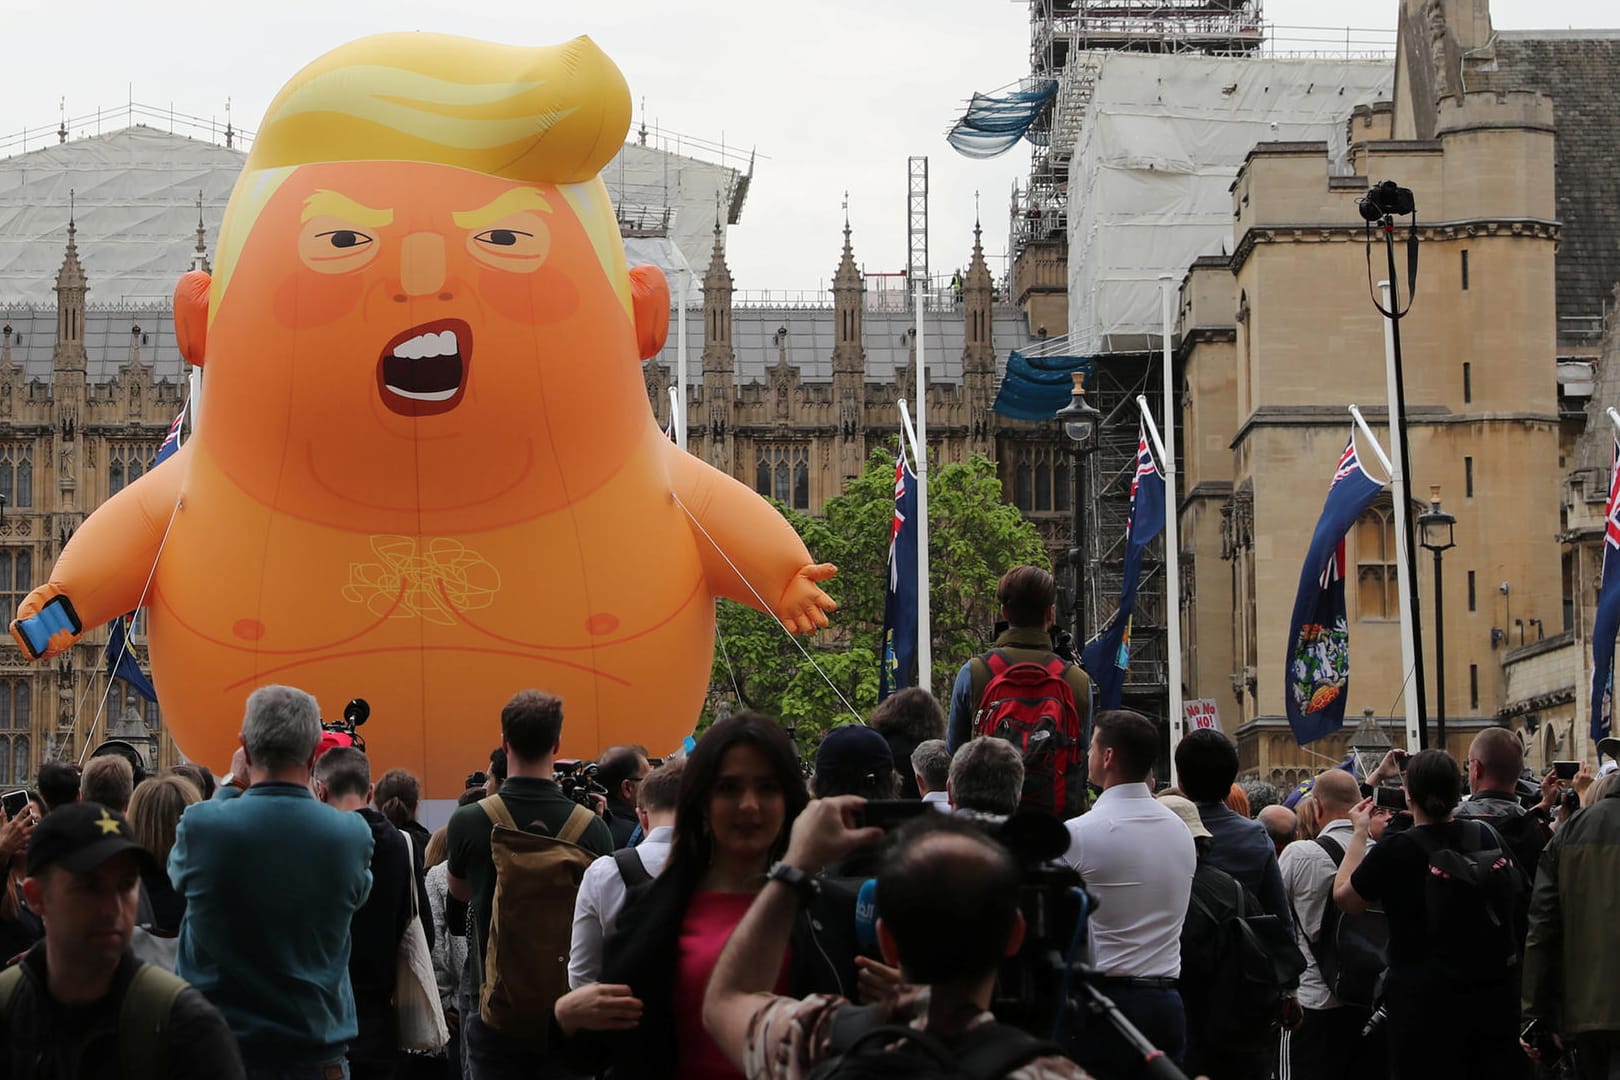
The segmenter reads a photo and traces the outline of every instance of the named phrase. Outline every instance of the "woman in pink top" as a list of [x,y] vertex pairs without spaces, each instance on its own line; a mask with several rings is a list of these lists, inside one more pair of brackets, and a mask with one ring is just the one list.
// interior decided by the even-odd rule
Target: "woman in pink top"
[[[706,1033],[701,1022],[702,996],[720,950],[764,883],[767,871],[784,850],[792,823],[809,800],[795,746],[776,719],[749,712],[716,723],[699,741],[687,761],[678,798],[675,842],[664,874],[632,896],[605,948],[603,1000],[616,998],[622,1029],[609,1036],[608,1050],[617,1080],[708,1080],[740,1076]],[[856,989],[853,898],[826,891],[801,914],[777,989],[796,996],[816,992],[847,993]]]

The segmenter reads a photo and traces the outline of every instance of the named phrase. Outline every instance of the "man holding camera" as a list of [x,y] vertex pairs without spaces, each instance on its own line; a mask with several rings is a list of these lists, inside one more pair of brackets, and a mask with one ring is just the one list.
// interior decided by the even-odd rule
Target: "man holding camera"
[[1488,822],[1509,846],[1516,862],[1528,877],[1533,877],[1543,849],[1552,835],[1551,817],[1560,789],[1559,777],[1551,770],[1542,781],[1542,802],[1528,812],[1521,804],[1516,791],[1523,768],[1523,746],[1517,733],[1505,728],[1492,727],[1484,730],[1473,740],[1468,753],[1467,778],[1470,797],[1458,806],[1455,816],[1459,819],[1476,819]]
[[969,822],[939,813],[916,817],[895,836],[877,880],[878,938],[886,959],[899,965],[911,990],[868,1013],[839,998],[818,995],[802,1000],[773,996],[796,911],[814,889],[813,876],[824,866],[882,838],[880,829],[854,827],[863,800],[853,796],[813,801],[795,822],[786,855],[720,954],[704,999],[704,1024],[718,1045],[749,1080],[787,1080],[799,1077],[850,1047],[859,1035],[882,1025],[905,1025],[919,1033],[893,1049],[893,1032],[866,1039],[855,1048],[860,1055],[940,1052],[951,1055],[970,1075],[984,1065],[990,1075],[1017,1080],[1078,1080],[1086,1074],[1051,1045],[996,1022],[988,1007],[1001,963],[1020,948],[1026,928],[1017,902],[1022,873],[1010,852]]

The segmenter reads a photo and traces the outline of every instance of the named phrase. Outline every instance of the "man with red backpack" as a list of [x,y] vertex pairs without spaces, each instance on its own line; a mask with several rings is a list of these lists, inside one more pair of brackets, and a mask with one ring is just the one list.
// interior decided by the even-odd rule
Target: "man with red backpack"
[[1081,668],[1054,652],[1050,630],[1056,621],[1054,576],[1039,567],[1028,565],[1008,570],[997,584],[997,599],[1007,628],[998,635],[991,650],[968,661],[959,671],[952,693],[946,743],[952,752],[976,736],[993,736],[1011,741],[1024,758],[1025,772],[1022,808],[1044,810],[1066,820],[1085,810],[1086,763],[1091,731],[1091,681]]

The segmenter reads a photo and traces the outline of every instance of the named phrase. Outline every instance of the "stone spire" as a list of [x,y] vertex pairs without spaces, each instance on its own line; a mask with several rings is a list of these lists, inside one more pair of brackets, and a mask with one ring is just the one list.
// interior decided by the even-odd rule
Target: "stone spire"
[[192,269],[211,273],[211,269],[207,255],[206,236],[203,214],[203,192],[199,190],[196,202],[198,215],[196,235],[197,239],[196,246],[193,258]]
[[832,289],[836,316],[836,330],[833,363],[835,373],[841,371],[858,374],[864,378],[865,356],[862,342],[863,330],[864,279],[855,261],[853,254],[846,196],[842,257],[834,276]]
[[835,454],[836,481],[840,487],[860,474],[864,466],[864,412],[866,393],[866,359],[863,341],[864,280],[854,260],[848,216],[846,193],[842,257],[833,281],[836,330],[833,357],[833,394],[836,413],[837,435]]
[[990,415],[994,401],[994,378],[996,367],[996,352],[993,337],[993,320],[994,280],[984,258],[980,224],[976,219],[972,257],[963,281],[962,302],[964,333],[963,367],[965,396],[968,414],[968,451],[990,455],[994,452]]
[[84,346],[84,318],[86,306],[87,279],[79,259],[76,243],[76,224],[70,191],[70,216],[65,257],[56,279],[57,311],[58,315],[57,338],[53,352],[53,367],[58,370],[84,370],[88,361]]
[[710,464],[728,474],[732,473],[734,452],[732,436],[734,399],[735,353],[733,342],[733,280],[725,260],[724,234],[717,200],[714,240],[711,261],[702,282],[705,328],[704,332],[702,408],[700,418],[690,427],[694,442],[701,444],[701,456]]
[[983,255],[981,226],[976,220],[974,230],[974,244],[971,260],[963,281],[962,298],[965,319],[964,334],[964,364],[971,369],[976,363],[987,364],[992,371],[995,359],[992,335],[992,304],[995,284]]

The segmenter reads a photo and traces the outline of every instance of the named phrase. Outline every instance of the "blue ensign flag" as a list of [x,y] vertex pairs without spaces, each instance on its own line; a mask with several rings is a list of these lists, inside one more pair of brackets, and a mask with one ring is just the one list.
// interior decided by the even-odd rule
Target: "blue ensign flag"
[[1341,728],[1346,707],[1350,668],[1348,627],[1344,591],[1345,557],[1344,538],[1352,525],[1384,487],[1365,472],[1356,454],[1353,430],[1334,475],[1303,565],[1290,624],[1285,677],[1285,706],[1295,740],[1302,746]]
[[918,562],[917,480],[902,451],[895,465],[894,510],[891,522],[880,672],[879,701],[898,690],[916,683],[918,648],[918,601],[917,586]]
[[109,636],[105,654],[106,670],[110,677],[122,680],[149,701],[157,702],[157,694],[153,685],[142,670],[132,646],[127,644],[127,635],[131,615],[115,618],[109,625]]
[[165,438],[158,450],[153,463],[154,468],[171,456],[180,448],[180,434],[186,411],[184,406],[171,425]]
[[1620,438],[1614,444],[1608,500],[1606,507],[1604,554],[1598,602],[1592,633],[1593,677],[1591,695],[1590,737],[1595,741],[1613,734],[1612,715],[1613,665],[1616,637],[1620,629]]
[[1136,472],[1132,484],[1132,506],[1127,528],[1124,573],[1120,601],[1115,613],[1083,650],[1081,664],[1092,680],[1095,708],[1102,710],[1119,709],[1130,656],[1131,623],[1145,547],[1165,528],[1165,482],[1149,446],[1144,424],[1140,425]]

